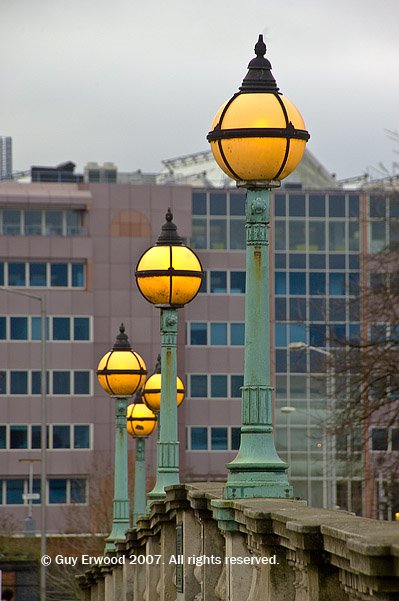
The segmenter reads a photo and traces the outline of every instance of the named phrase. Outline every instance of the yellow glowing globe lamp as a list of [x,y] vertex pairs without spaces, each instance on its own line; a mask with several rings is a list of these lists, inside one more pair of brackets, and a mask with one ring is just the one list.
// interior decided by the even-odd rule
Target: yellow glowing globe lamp
[[138,437],[147,437],[153,432],[156,426],[157,419],[155,414],[142,402],[135,402],[127,407],[127,431],[131,436]]
[[131,396],[142,387],[147,373],[146,366],[143,360],[139,354],[132,350],[126,334],[124,325],[122,323],[115,343],[111,351],[105,354],[100,361],[98,366],[97,373],[98,380],[103,389],[111,396],[120,397],[126,397]]
[[180,307],[190,302],[197,294],[200,288],[203,276],[202,266],[196,254],[188,247],[184,245],[176,230],[176,225],[172,222],[173,216],[169,208],[166,217],[166,222],[162,227],[161,233],[155,246],[151,247],[143,254],[138,262],[135,274],[138,287],[142,295],[152,304],[164,307]]
[[211,132],[207,136],[214,158],[220,167],[228,176],[237,181],[279,181],[287,177],[299,164],[304,153],[306,144],[310,137],[301,115],[294,105],[280,93],[271,71],[271,63],[265,58],[266,48],[261,34],[255,48],[256,57],[248,65],[249,71],[237,93],[220,108],[214,119]]
[[[144,385],[142,397],[145,404],[153,411],[159,411],[161,404],[161,384],[162,378],[161,373],[153,373],[147,380]],[[185,395],[185,388],[181,379],[177,376],[176,385],[177,393],[176,397],[177,407],[183,402]]]

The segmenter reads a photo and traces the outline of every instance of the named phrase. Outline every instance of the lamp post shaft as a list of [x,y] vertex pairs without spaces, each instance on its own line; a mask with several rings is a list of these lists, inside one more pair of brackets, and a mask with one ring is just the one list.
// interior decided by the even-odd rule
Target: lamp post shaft
[[115,458],[114,481],[113,519],[111,532],[106,541],[105,551],[111,551],[115,549],[115,541],[124,539],[126,530],[128,529],[130,524],[129,511],[128,482],[127,476],[128,472],[127,442],[126,419],[126,411],[128,399],[125,397],[115,397],[115,419],[116,423],[115,438]]
[[145,452],[146,441],[145,437],[136,437],[136,447],[135,470],[134,497],[133,520],[133,527],[136,527],[138,516],[145,514],[146,502],[146,475]]
[[161,309],[161,399],[159,421],[159,436],[157,446],[157,477],[155,486],[148,496],[149,502],[165,498],[165,486],[179,484],[179,453],[177,405],[176,401],[177,389],[176,385],[177,377],[176,346],[178,319],[176,308],[162,308]]
[[240,449],[235,459],[227,466],[229,470],[228,479],[224,494],[226,499],[263,497],[280,498],[290,498],[292,494],[287,475],[287,464],[281,460],[277,454],[274,444],[272,418],[272,388],[270,380],[270,352],[269,299],[269,242],[268,235],[270,224],[270,190],[266,188],[256,189],[248,188],[246,200],[246,234],[247,242],[246,265],[245,344],[244,375],[244,384],[242,390],[242,421]]

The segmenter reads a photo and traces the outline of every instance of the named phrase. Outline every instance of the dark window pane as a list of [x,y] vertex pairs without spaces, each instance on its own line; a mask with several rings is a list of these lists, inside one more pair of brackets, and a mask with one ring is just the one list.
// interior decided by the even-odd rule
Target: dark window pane
[[70,482],[70,503],[86,503],[86,481],[83,479],[72,479]]
[[53,425],[53,449],[70,449],[70,426],[66,425]]
[[357,273],[350,273],[349,276],[349,294],[355,296],[359,294],[360,281],[359,274]]
[[90,371],[74,371],[74,394],[77,395],[82,394],[87,395],[85,394],[90,394]]
[[191,427],[191,450],[207,450],[208,446],[207,433],[207,427]]
[[359,269],[360,263],[359,256],[357,255],[349,255],[349,269]]
[[285,194],[276,194],[274,195],[275,203],[275,216],[285,216],[286,214],[285,198]]
[[65,394],[70,395],[70,372],[66,371],[53,371],[53,394]]
[[329,284],[330,288],[329,291],[330,295],[345,295],[345,273],[330,273],[329,278]]
[[306,299],[294,298],[294,297],[290,299],[290,315],[289,317],[291,321],[304,321],[306,318],[306,307],[307,303]]
[[207,322],[192,322],[190,325],[190,345],[208,345],[207,336]]
[[346,256],[338,254],[336,255],[332,254],[334,255],[330,255],[329,260],[329,268],[332,269],[345,269],[346,265],[345,264],[345,260]]
[[192,234],[190,244],[193,248],[198,249],[207,249],[207,229],[206,220],[198,218],[197,219],[193,218],[192,223]]
[[29,263],[29,282],[30,286],[35,287],[45,287],[47,284],[47,268],[46,263]]
[[84,264],[82,263],[73,263],[72,266],[72,287],[84,287],[85,284],[84,279]]
[[345,195],[341,194],[337,195],[329,195],[329,213],[330,217],[345,217]]
[[21,235],[21,211],[8,209],[3,209],[3,235]]
[[392,428],[391,431],[391,441],[392,451],[399,451],[399,429],[397,428]]
[[216,398],[227,398],[227,375],[211,375],[211,397]]
[[245,224],[244,220],[233,219],[235,220],[230,220],[230,249],[234,250],[245,249],[246,245]]
[[53,317],[53,340],[62,341],[70,340],[71,336],[70,335],[70,317]]
[[282,268],[286,268],[286,255],[282,253],[276,253],[275,256],[275,268],[277,269]]
[[64,479],[53,479],[49,481],[49,504],[62,504],[66,503],[67,497],[67,481]]
[[326,291],[326,277],[325,273],[321,272],[309,272],[309,295],[325,295]]
[[10,371],[10,394],[21,395],[28,394],[28,371]]
[[286,324],[276,323],[275,326],[275,343],[276,347],[286,347],[287,345],[287,326]]
[[210,215],[226,215],[226,193],[221,193],[217,192],[213,193],[211,191],[210,196]]
[[26,285],[25,270],[25,263],[8,263],[8,285],[11,286],[22,286],[22,287]]
[[386,214],[386,201],[385,196],[377,195],[370,195],[369,213],[370,217],[380,217],[385,218]]
[[245,216],[245,195],[236,193],[230,193],[230,215],[237,216]]
[[358,217],[359,215],[359,196],[357,195],[350,195],[349,198],[349,217]]
[[231,430],[231,449],[234,450],[238,450],[240,446],[241,428],[239,427],[232,427]]
[[372,450],[377,451],[386,451],[388,448],[388,429],[374,428],[371,433],[371,442]]
[[293,220],[289,222],[289,250],[295,250],[304,251],[306,248],[305,220]]
[[6,504],[23,504],[23,500],[22,496],[24,491],[24,480],[20,479],[15,479],[11,480],[5,480],[6,486]]
[[346,339],[346,328],[345,324],[338,324],[336,325],[331,325],[329,329],[330,329],[330,345],[333,346],[337,346],[342,345],[343,341],[344,343]]
[[206,193],[202,192],[193,192],[192,195],[192,214],[195,215],[206,215]]
[[285,295],[286,293],[286,272],[280,272],[276,271],[275,274],[275,294],[278,295]]
[[90,429],[88,425],[74,425],[74,449],[84,449],[90,447]]
[[226,220],[216,219],[212,219],[210,222],[210,248],[216,250],[221,250],[226,249],[227,243],[227,224]]
[[[31,336],[32,340],[41,340],[41,318],[39,317],[32,317],[31,323],[32,329]],[[49,338],[49,318],[47,318],[46,327],[46,333],[47,341]]]
[[302,295],[306,294],[306,274],[301,272],[297,273],[293,272],[289,274],[289,289],[290,295]]
[[85,317],[74,317],[74,341],[83,340],[90,340],[90,322],[89,318]]
[[207,383],[207,375],[191,375],[190,382],[191,386],[191,398],[205,398],[208,396]]
[[292,269],[305,269],[306,267],[306,255],[302,254],[298,254],[294,253],[296,254],[290,254],[289,257],[289,267]]
[[63,215],[62,211],[50,210],[52,211],[45,211],[45,232],[47,236],[61,236],[63,233]]
[[330,319],[332,321],[345,321],[346,317],[346,303],[345,299],[330,299],[329,303]]
[[208,274],[205,270],[201,283],[201,285],[199,291],[199,293],[207,293],[207,286]]
[[6,318],[4,317],[0,317],[0,339],[5,340],[6,338]]
[[279,373],[286,373],[287,369],[287,350],[278,349],[275,351],[276,363],[276,372]]
[[227,427],[211,427],[211,450],[227,450],[228,446],[227,435],[227,431],[228,433]]
[[63,263],[52,263],[51,266],[51,286],[56,287],[68,287],[68,265]]
[[25,228],[25,235],[29,236],[30,235],[42,235],[42,228],[41,224],[42,220],[42,211],[38,210],[25,210],[24,214]]
[[27,340],[28,336],[28,321],[26,317],[10,317],[10,340]]
[[31,445],[32,449],[40,449],[41,447],[41,426],[39,425],[32,425],[31,428]]
[[210,283],[211,289],[211,293],[220,293],[225,294],[227,291],[227,275],[225,271],[211,271]]
[[301,194],[289,194],[289,216],[305,216],[305,195]]
[[290,368],[291,372],[300,373],[307,373],[307,359],[306,350],[291,350],[290,353]]
[[243,385],[243,375],[232,375],[230,376],[231,380],[231,397],[234,398],[241,398],[241,388]]
[[227,323],[210,323],[211,337],[211,345],[227,345]]
[[[41,483],[39,479],[34,479],[33,482],[32,492],[37,494],[41,495]],[[40,497],[39,499],[33,500],[32,501],[33,504],[40,504]]]
[[[1,425],[0,428],[0,449],[5,449],[7,441],[6,440],[6,427],[5,425]],[[0,487],[0,497],[1,495],[1,485]]]
[[6,376],[6,371],[0,371],[0,394],[6,394],[6,381],[7,383]]
[[315,269],[324,269],[326,265],[325,259],[325,255],[319,254],[309,254],[309,267]]
[[275,301],[275,318],[276,320],[285,321],[286,319],[286,300],[283,298],[276,298]]
[[245,293],[245,279],[246,275],[244,271],[232,271],[230,274],[230,291],[232,294]]
[[322,324],[310,324],[310,345],[315,346],[326,347],[326,326]]
[[325,217],[325,195],[311,194],[309,197],[309,217]]
[[244,345],[245,332],[245,328],[244,323],[233,323],[230,325],[231,331],[231,345],[237,345],[241,346]]
[[3,286],[4,286],[4,263],[2,262],[0,262],[0,285]]
[[10,449],[28,449],[28,433],[27,426],[21,425],[10,425]]
[[282,250],[286,250],[287,246],[286,239],[286,225],[285,221],[276,220],[274,230],[274,246],[276,251]]
[[309,220],[309,242],[308,247],[309,251],[324,251],[326,246],[325,221],[315,221]]

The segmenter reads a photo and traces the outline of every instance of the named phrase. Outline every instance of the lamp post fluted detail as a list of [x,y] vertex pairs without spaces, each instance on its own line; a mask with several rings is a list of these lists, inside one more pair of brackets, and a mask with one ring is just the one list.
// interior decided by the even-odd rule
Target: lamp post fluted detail
[[262,497],[281,498],[292,498],[292,488],[289,484],[287,473],[288,465],[280,459],[275,448],[273,435],[271,369],[269,290],[269,256],[270,190],[280,186],[280,181],[292,172],[301,160],[309,136],[302,118],[295,106],[280,93],[271,71],[271,63],[265,58],[266,48],[261,34],[255,48],[256,57],[249,62],[247,74],[238,92],[218,110],[212,125],[212,130],[207,137],[216,161],[224,172],[237,182],[237,186],[247,188],[246,203],[246,278],[244,382],[242,389],[242,422],[240,447],[236,458],[228,464],[228,478],[224,493],[225,499]]

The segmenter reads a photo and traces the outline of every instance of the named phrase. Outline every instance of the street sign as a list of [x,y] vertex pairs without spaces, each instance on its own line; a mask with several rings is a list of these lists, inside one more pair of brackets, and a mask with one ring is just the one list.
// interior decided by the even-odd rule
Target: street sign
[[40,494],[38,493],[24,493],[22,496],[23,500],[27,501],[32,500],[32,501],[36,500],[40,500]]

